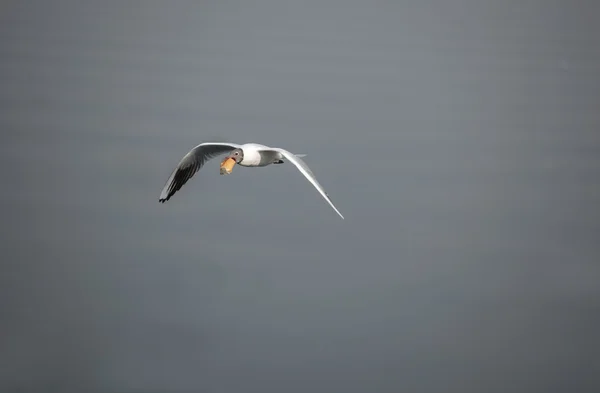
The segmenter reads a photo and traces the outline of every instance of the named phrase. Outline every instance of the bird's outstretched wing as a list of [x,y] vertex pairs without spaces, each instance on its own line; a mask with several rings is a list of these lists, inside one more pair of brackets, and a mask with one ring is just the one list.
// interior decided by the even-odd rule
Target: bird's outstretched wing
[[278,148],[271,148],[271,150],[279,152],[282,156],[290,162],[294,164],[297,168],[317,190],[336,212],[343,220],[344,218],[343,216],[335,206],[328,195],[323,188],[316,179],[316,178],[308,166],[299,156],[292,153],[284,149]]
[[162,203],[169,200],[173,194],[177,192],[204,164],[208,160],[217,156],[231,151],[242,146],[237,144],[225,142],[205,142],[196,146],[185,155],[171,174],[164,187],[158,200]]

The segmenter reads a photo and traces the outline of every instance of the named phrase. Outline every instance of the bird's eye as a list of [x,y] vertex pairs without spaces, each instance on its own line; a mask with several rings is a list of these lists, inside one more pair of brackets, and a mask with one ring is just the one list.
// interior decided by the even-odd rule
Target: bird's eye
[[234,155],[236,155],[236,156],[240,154],[237,152],[235,152]]

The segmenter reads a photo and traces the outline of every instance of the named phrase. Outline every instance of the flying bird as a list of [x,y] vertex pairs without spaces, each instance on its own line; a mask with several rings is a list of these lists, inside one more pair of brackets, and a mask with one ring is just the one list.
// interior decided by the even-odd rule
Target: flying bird
[[343,215],[337,209],[306,163],[301,158],[306,154],[294,154],[284,149],[271,147],[255,143],[246,143],[241,145],[227,142],[204,142],[196,146],[183,157],[168,179],[159,197],[161,203],[168,201],[207,161],[219,155],[229,153],[221,162],[220,169],[220,175],[226,175],[231,173],[233,168],[236,164],[245,167],[263,167],[273,164],[282,164],[289,160],[307,179],[317,190],[341,218],[344,219]]

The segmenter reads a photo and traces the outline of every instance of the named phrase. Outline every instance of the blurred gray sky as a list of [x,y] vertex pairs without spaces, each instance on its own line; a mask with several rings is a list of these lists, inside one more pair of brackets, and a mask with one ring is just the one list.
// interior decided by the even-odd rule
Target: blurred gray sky
[[[3,179],[0,266],[0,390],[28,392],[344,392],[600,392],[600,249],[600,80],[600,29],[597,2],[539,1],[233,1],[129,2],[4,1],[0,7],[0,175]],[[183,154],[200,141],[217,138],[279,146],[302,154],[347,220],[342,221],[291,165],[255,170],[238,168],[228,177],[218,176],[218,160],[212,161],[164,206],[157,202],[161,187]]]

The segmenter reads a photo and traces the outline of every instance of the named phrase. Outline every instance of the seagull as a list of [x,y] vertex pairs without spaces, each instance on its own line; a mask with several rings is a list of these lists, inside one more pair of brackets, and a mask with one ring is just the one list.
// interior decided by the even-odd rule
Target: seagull
[[345,219],[335,206],[306,163],[301,158],[306,154],[294,154],[282,148],[271,147],[256,143],[239,144],[224,142],[203,142],[191,149],[181,160],[168,179],[159,197],[159,202],[163,203],[167,201],[209,160],[219,155],[229,153],[221,163],[221,175],[230,174],[232,169],[235,164],[245,167],[263,167],[273,164],[282,164],[287,161],[291,162],[307,179],[316,189],[342,219]]

